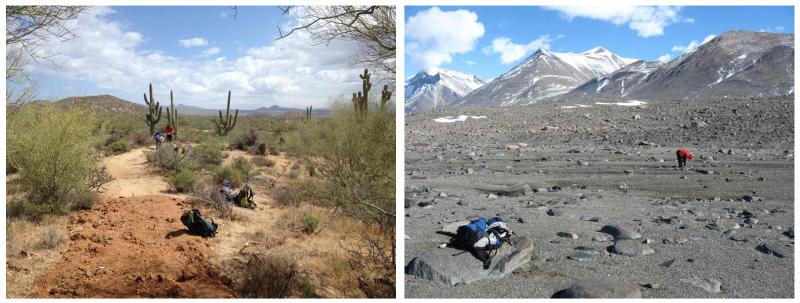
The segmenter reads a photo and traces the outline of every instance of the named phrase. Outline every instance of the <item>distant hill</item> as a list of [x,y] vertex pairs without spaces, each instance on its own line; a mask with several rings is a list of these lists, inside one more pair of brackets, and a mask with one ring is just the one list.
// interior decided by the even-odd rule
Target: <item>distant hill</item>
[[138,104],[109,95],[99,95],[97,96],[92,96],[70,97],[53,102],[58,106],[67,109],[79,108],[96,113],[121,114],[133,114],[146,112],[148,108],[144,105]]
[[[134,103],[111,95],[99,95],[97,96],[79,96],[66,98],[53,102],[56,106],[66,109],[79,108],[95,113],[114,114],[139,114],[147,111],[146,105]],[[286,108],[274,105],[270,107],[262,107],[252,110],[239,110],[239,115],[244,116],[267,115],[272,117],[291,116],[296,115],[305,116],[305,109]],[[208,116],[213,116],[218,115],[218,109],[210,109],[188,105],[178,104],[177,108],[179,115]],[[312,113],[318,117],[326,117],[330,115],[330,110],[314,108]],[[35,101],[31,104],[41,104],[49,101]],[[161,102],[162,109],[166,110],[168,106]]]

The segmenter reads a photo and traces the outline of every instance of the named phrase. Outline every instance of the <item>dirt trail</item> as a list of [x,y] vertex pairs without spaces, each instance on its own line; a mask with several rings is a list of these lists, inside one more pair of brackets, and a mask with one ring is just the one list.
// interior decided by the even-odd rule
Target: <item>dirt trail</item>
[[131,197],[161,194],[176,197],[185,197],[169,193],[170,186],[163,177],[158,174],[156,168],[149,165],[144,153],[145,150],[151,150],[150,146],[132,150],[129,152],[105,158],[102,163],[106,167],[108,172],[116,179],[105,185],[106,190],[105,195],[111,197]]
[[107,184],[104,198],[89,211],[83,211],[70,217],[68,226],[70,242],[67,249],[62,251],[63,261],[50,269],[35,284],[37,297],[236,297],[229,280],[220,276],[218,270],[208,260],[215,258],[215,252],[208,240],[187,234],[179,218],[183,210],[189,209],[190,205],[184,201],[185,195],[169,194],[169,186],[153,167],[148,165],[143,152],[146,148],[139,148],[126,153],[106,158],[103,163],[115,180]]
[[64,254],[64,260],[45,274],[36,284],[37,288],[36,297],[235,297],[234,292],[219,275],[217,271],[207,260],[212,251],[208,242],[202,238],[186,234],[178,216],[188,205],[179,199],[160,196],[145,196],[133,198],[110,198],[98,203],[91,211],[78,213],[70,218],[70,245]]

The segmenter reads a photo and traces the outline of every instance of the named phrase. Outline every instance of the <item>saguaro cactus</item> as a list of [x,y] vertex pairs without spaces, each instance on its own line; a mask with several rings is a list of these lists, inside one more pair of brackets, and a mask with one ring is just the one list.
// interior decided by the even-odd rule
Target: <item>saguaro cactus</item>
[[385,113],[386,109],[386,105],[390,98],[391,98],[392,93],[393,92],[389,90],[388,85],[384,85],[382,92],[381,100],[379,109],[381,113]]
[[368,94],[372,84],[371,85],[370,79],[371,75],[366,68],[364,74],[359,76],[362,80],[362,92],[353,93],[353,101],[354,110],[358,113],[364,116],[368,114],[369,109],[368,102]]
[[226,113],[223,119],[222,110],[219,111],[219,120],[214,121],[216,125],[219,136],[227,136],[230,130],[231,130],[235,127],[236,121],[238,117],[238,109],[235,110],[235,116],[231,120],[230,109],[231,92],[229,90],[228,95]]
[[148,94],[144,92],[144,100],[148,107],[148,113],[146,113],[146,122],[149,128],[151,135],[155,133],[155,125],[159,122],[161,117],[162,109],[159,103],[154,100],[152,84],[151,82],[149,85],[149,100],[148,98]]
[[172,125],[173,129],[173,141],[177,142],[177,110],[174,105],[173,100],[173,93],[174,92],[170,91],[170,105],[167,110],[167,113],[168,123]]
[[309,121],[311,120],[312,113],[313,107],[314,106],[310,106],[306,108],[306,120]]

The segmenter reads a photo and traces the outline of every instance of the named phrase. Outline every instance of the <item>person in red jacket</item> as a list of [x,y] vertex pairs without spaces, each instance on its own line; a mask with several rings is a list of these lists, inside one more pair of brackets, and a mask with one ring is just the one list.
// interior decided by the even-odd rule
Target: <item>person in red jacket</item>
[[174,129],[171,124],[167,124],[166,127],[166,138],[168,142],[172,142],[173,141],[174,133]]
[[693,154],[688,151],[684,149],[678,149],[676,153],[677,157],[678,165],[679,168],[683,168],[685,167],[688,160],[693,158]]

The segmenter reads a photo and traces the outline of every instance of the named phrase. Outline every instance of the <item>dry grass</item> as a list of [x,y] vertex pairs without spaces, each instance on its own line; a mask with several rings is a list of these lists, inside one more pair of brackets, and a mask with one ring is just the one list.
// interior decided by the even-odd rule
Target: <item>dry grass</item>
[[242,289],[242,295],[249,298],[285,298],[290,296],[297,291],[301,281],[297,263],[293,258],[277,254],[259,255],[252,254],[246,268],[244,282]]
[[35,291],[33,282],[62,259],[60,251],[67,244],[66,237],[66,216],[49,218],[39,223],[33,223],[29,221],[13,219],[6,221],[6,297],[11,298],[22,298],[27,297]]

